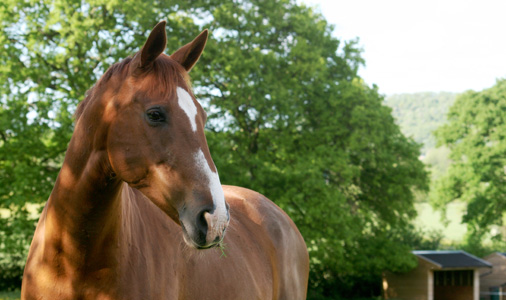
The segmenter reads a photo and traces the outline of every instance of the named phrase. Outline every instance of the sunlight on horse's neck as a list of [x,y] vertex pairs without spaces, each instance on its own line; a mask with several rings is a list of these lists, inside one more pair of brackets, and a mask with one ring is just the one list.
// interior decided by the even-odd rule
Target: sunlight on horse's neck
[[109,178],[110,174],[107,153],[103,148],[95,149],[96,135],[103,131],[106,125],[89,115],[83,115],[78,122],[67,151],[64,163],[48,202],[47,212],[46,227],[51,234],[49,238],[56,240],[61,244],[63,251],[70,252],[75,248],[86,251],[91,255],[107,255],[105,244],[110,245],[118,236],[120,217],[120,199],[121,181]]

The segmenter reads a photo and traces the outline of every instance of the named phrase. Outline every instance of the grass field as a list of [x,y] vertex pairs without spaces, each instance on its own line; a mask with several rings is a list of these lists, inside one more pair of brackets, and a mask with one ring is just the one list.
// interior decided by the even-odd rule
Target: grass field
[[419,203],[415,204],[418,215],[415,223],[417,227],[423,229],[424,231],[431,230],[442,231],[444,242],[461,242],[465,234],[467,229],[466,225],[461,223],[462,217],[466,208],[466,203],[454,202],[447,205],[447,215],[448,223],[445,227],[445,225],[441,218],[441,212],[433,210],[429,203]]
[[0,291],[0,300],[16,300],[20,299],[20,291],[16,291],[10,292]]

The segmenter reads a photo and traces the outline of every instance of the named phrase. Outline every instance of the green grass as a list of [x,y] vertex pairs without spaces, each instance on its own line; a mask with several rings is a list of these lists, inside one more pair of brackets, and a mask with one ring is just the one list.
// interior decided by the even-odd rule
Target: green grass
[[219,249],[221,250],[221,254],[220,258],[225,257],[227,257],[225,250],[226,250],[226,245],[223,241],[219,241],[221,242],[218,244]]
[[18,290],[16,291],[8,292],[4,291],[0,291],[0,300],[16,300],[20,299],[20,291]]
[[466,206],[464,203],[458,202],[454,202],[447,205],[447,214],[448,224],[445,224],[441,219],[441,212],[433,210],[429,203],[424,202],[415,204],[418,214],[415,224],[420,228],[427,230],[432,230],[441,231],[444,237],[443,240],[448,243],[457,242],[457,243],[462,242],[467,229],[466,225],[461,223],[462,217],[465,212]]

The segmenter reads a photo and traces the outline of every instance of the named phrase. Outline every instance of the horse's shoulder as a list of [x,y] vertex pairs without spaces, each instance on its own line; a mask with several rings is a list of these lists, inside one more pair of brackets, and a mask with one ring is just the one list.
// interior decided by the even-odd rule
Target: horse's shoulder
[[244,214],[250,215],[252,218],[258,214],[269,213],[274,213],[278,214],[284,212],[275,204],[269,199],[263,195],[257,192],[243,187],[223,185],[223,189],[225,197],[227,202],[233,210],[239,211]]
[[[300,288],[307,285],[307,275],[309,271],[309,258],[305,242],[302,236],[294,223],[284,211],[273,202],[261,194],[257,192],[244,188],[232,186],[223,186],[226,201],[230,206],[230,214],[231,222],[228,230],[233,234],[229,240],[236,238],[241,242],[249,245],[248,249],[253,249],[252,244],[264,244],[263,249],[269,253],[269,257],[276,257],[272,262],[281,283],[280,298],[287,299],[305,299],[305,291]],[[248,236],[247,241],[238,237]]]
[[[255,191],[245,188],[234,186],[223,185],[223,189],[227,203],[230,205],[231,213],[231,218],[246,218],[260,225],[274,235],[274,238],[282,232],[293,232],[300,236],[300,234],[294,223],[286,213],[277,205],[272,201],[263,195]],[[243,220],[237,220],[240,222]]]

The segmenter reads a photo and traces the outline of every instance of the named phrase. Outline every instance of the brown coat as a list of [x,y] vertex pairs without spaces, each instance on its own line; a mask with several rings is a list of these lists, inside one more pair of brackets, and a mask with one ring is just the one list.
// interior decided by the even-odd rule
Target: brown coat
[[[204,135],[205,113],[192,95],[186,74],[199,58],[207,38],[207,30],[169,57],[162,53],[165,47],[165,22],[161,22],[154,29],[141,51],[135,56],[111,67],[90,92],[77,110],[76,127],[57,181],[41,216],[31,245],[22,283],[21,299],[218,299],[222,300],[273,299],[305,299],[306,295],[309,267],[308,253],[303,239],[295,225],[281,209],[265,197],[253,191],[237,187],[221,186]],[[186,102],[181,104],[182,94]]]

